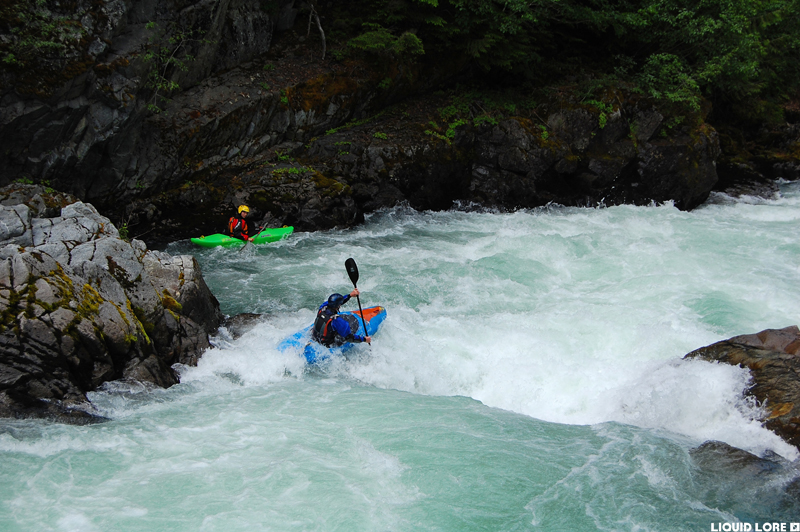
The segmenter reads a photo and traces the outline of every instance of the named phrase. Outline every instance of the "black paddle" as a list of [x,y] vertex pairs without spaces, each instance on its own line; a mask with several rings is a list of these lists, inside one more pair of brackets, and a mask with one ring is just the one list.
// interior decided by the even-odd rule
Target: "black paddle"
[[[245,242],[244,246],[237,252],[240,253],[247,247],[247,246],[250,242],[250,240],[246,240],[243,242]],[[255,236],[257,236],[263,231],[266,226],[266,224],[259,228],[258,230],[255,234]]]
[[[358,269],[356,264],[353,258],[348,258],[345,263],[346,268],[350,279],[357,290],[357,283],[359,276]],[[363,310],[360,302],[360,298],[357,294],[357,299],[362,321],[365,333],[365,337],[369,336],[363,314]]]

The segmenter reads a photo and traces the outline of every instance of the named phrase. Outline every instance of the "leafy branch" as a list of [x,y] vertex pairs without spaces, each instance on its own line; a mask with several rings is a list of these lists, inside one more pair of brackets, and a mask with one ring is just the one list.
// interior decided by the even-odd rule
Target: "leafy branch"
[[29,68],[50,59],[63,60],[68,49],[78,47],[87,32],[75,16],[60,15],[48,9],[46,0],[19,0],[4,2],[0,6],[0,33],[6,34],[0,43],[0,60],[4,65]]
[[173,24],[172,31],[161,29],[156,22],[147,22],[146,29],[154,33],[148,38],[148,44],[142,58],[147,63],[151,65],[147,75],[145,86],[154,90],[148,101],[147,108],[153,113],[160,113],[164,110],[160,106],[169,101],[167,96],[173,92],[179,90],[180,86],[173,78],[176,71],[187,72],[190,64],[196,58],[187,51],[191,43],[206,44],[212,44],[212,40],[194,37],[198,33],[192,30],[184,31],[175,29]]

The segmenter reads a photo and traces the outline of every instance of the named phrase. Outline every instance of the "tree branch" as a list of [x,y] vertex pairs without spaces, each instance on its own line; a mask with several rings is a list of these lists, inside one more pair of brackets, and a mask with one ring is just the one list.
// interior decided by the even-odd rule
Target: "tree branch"
[[311,27],[312,19],[316,22],[316,25],[320,33],[322,42],[323,49],[322,54],[322,60],[326,59],[325,58],[326,52],[326,40],[324,31],[322,27],[320,19],[313,4],[314,3],[309,3],[310,10],[309,17],[307,33],[307,37],[310,36]]

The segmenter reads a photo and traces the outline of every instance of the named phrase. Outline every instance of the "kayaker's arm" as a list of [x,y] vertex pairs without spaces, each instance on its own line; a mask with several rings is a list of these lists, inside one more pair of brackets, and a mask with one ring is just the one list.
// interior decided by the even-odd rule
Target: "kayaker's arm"
[[365,337],[351,332],[350,326],[345,320],[340,317],[332,319],[331,326],[338,335],[350,342],[364,342],[371,343],[371,337]]

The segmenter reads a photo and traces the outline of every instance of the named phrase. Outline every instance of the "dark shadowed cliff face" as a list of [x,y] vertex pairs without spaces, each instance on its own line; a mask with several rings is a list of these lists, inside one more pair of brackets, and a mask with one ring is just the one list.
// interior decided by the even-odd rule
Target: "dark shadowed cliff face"
[[[62,26],[75,29],[74,37],[65,39],[69,45],[50,54],[19,56],[25,52],[21,45],[5,50],[7,60],[11,51],[17,52],[16,63],[6,64],[2,74],[2,97],[0,101],[0,141],[3,145],[0,168],[4,183],[16,179],[43,182],[98,204],[101,210],[116,211],[119,203],[146,191],[155,194],[163,190],[163,181],[183,162],[169,140],[160,138],[160,124],[153,122],[155,107],[163,108],[174,93],[192,86],[218,71],[231,68],[267,51],[283,16],[291,25],[293,12],[290,2],[275,2],[271,13],[264,10],[258,0],[228,0],[206,3],[135,1],[79,2],[61,14],[57,3],[47,3],[53,20],[63,17]],[[26,9],[25,1],[9,2],[12,11]],[[4,42],[12,41],[10,26]]]
[[681,123],[653,103],[632,94],[615,93],[605,102],[584,103],[582,98],[560,92],[535,103],[494,104],[480,94],[432,93],[433,89],[466,77],[463,58],[443,63],[426,56],[413,63],[321,59],[319,38],[305,36],[305,19],[292,28],[297,11],[293,2],[268,3],[246,0],[163,5],[149,0],[82,5],[70,16],[84,31],[67,53],[45,62],[4,69],[0,105],[0,185],[16,180],[39,183],[73,194],[152,243],[220,231],[235,205],[251,204],[258,220],[310,230],[360,223],[365,212],[402,202],[424,209],[447,209],[456,201],[510,209],[548,204],[593,205],[674,201],[679,208],[690,209],[702,202],[716,182],[717,134],[697,115]]

